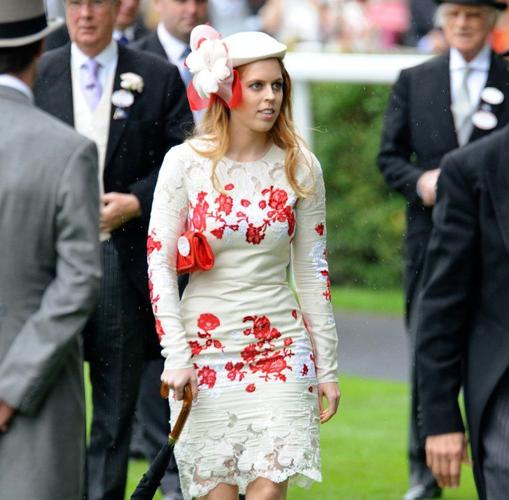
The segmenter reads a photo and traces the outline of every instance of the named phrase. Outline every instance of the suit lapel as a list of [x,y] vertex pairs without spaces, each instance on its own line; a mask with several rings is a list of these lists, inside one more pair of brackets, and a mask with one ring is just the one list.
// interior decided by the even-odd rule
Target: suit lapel
[[437,61],[437,66],[432,68],[429,74],[430,80],[428,86],[429,92],[431,93],[429,102],[435,103],[430,111],[434,114],[434,127],[438,136],[449,146],[449,150],[457,148],[458,144],[453,116],[451,109],[451,92],[449,62],[449,56],[441,56]]
[[509,127],[504,131],[505,139],[501,146],[498,164],[490,165],[485,169],[485,181],[492,198],[495,211],[498,220],[499,226],[506,247],[509,252],[509,158]]
[[[116,108],[112,103],[110,114],[110,124],[108,141],[105,162],[105,167],[106,169],[111,160],[121,138],[131,114],[129,109],[127,109],[127,114],[126,118],[118,119],[113,119]],[[126,50],[123,46],[119,45],[118,48],[118,61],[114,79],[113,92],[121,89],[120,84],[120,75],[129,71],[128,62],[126,61],[127,57]]]
[[[505,61],[502,61],[493,51],[491,54],[491,62],[485,87],[494,87],[500,90],[504,91],[507,86],[507,69],[505,65]],[[494,130],[485,130],[474,127],[469,142],[473,141],[492,132]],[[501,105],[495,106],[492,111],[498,119],[503,108],[503,107],[507,105],[505,102]],[[504,94],[507,101],[509,97],[505,91]]]
[[157,34],[157,32],[155,32],[150,35],[149,43],[149,47],[150,51],[162,57],[166,60],[168,60],[168,58],[167,54],[162,45]]
[[71,57],[70,51],[71,47],[69,42],[61,51],[59,58],[55,62],[53,71],[51,72],[47,82],[44,82],[52,91],[47,93],[48,98],[52,100],[49,104],[52,114],[72,127],[74,127],[74,113],[73,104],[72,81],[70,61]]

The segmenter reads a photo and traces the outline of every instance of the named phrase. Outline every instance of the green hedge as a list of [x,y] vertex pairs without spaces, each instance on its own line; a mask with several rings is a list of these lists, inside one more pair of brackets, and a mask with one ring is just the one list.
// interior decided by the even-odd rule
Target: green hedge
[[387,103],[389,87],[380,85],[364,85],[319,83],[312,87],[315,132],[314,135],[314,151],[323,165],[327,194],[328,241],[330,271],[333,283],[340,285],[345,284],[375,288],[393,288],[402,285],[402,234],[404,230],[404,199],[387,188],[376,165],[376,156],[378,151],[384,110]]

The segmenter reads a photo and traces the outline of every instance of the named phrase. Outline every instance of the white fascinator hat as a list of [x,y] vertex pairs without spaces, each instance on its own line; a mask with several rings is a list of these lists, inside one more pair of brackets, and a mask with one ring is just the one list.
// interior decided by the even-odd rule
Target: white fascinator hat
[[263,32],[239,32],[222,39],[220,34],[209,25],[199,25],[192,30],[190,38],[191,53],[186,59],[186,64],[193,76],[192,80],[187,89],[188,99],[192,110],[206,109],[215,96],[220,98],[229,108],[233,108],[241,101],[241,90],[237,67],[261,60],[273,58],[283,59],[287,49],[285,45]]

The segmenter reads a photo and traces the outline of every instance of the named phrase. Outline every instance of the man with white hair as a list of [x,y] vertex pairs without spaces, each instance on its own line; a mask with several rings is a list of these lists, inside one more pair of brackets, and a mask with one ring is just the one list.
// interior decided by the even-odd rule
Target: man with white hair
[[[450,48],[446,55],[436,57],[418,66],[402,71],[393,89],[386,114],[378,165],[388,185],[403,194],[407,201],[407,229],[405,237],[405,273],[406,319],[413,359],[417,318],[420,312],[418,297],[422,287],[421,283],[424,258],[432,227],[431,215],[435,201],[437,181],[440,171],[438,167],[443,156],[452,150],[465,145],[505,125],[509,120],[509,68],[506,61],[492,52],[488,43],[488,38],[496,23],[498,12],[506,8],[505,2],[493,0],[438,0],[437,19]],[[426,464],[425,450],[418,433],[417,414],[418,405],[414,364],[412,362],[412,404],[409,452],[411,488],[403,498],[407,500],[438,497],[442,493]]]

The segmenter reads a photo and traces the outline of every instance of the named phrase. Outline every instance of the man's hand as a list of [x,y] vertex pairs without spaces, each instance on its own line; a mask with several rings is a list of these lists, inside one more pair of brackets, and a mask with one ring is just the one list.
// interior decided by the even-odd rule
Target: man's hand
[[0,400],[0,433],[4,433],[8,430],[8,426],[11,419],[13,415],[15,410],[4,402]]
[[455,488],[459,486],[460,482],[461,463],[471,464],[468,455],[468,441],[464,433],[458,432],[431,436],[427,437],[425,446],[426,450],[427,465],[431,470],[437,481],[440,487],[450,487]]
[[424,206],[429,207],[434,206],[436,199],[436,186],[438,178],[440,174],[440,170],[441,169],[437,168],[432,170],[427,171],[421,175],[417,182],[417,191],[421,199]]
[[101,198],[102,204],[100,214],[100,230],[106,232],[110,232],[123,225],[130,220],[141,215],[141,207],[138,199],[135,195],[113,192],[104,194]]

